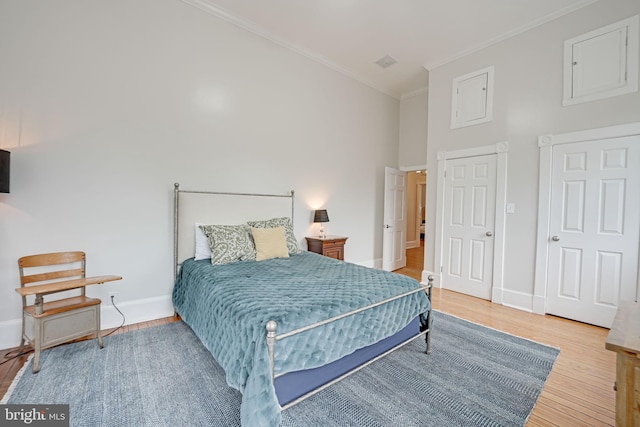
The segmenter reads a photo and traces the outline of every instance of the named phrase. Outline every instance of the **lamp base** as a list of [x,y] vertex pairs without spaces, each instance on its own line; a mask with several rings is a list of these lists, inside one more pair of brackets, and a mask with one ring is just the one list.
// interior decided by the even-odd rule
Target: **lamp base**
[[326,234],[324,225],[321,223],[319,231],[319,238],[323,239],[326,238]]

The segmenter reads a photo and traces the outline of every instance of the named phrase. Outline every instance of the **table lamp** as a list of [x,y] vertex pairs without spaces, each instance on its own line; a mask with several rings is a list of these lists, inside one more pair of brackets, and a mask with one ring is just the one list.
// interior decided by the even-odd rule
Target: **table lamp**
[[314,219],[314,223],[320,223],[319,237],[322,238],[326,238],[324,223],[329,221],[327,210],[323,209],[319,210],[315,210]]
[[0,150],[0,193],[10,193],[10,152],[5,150]]

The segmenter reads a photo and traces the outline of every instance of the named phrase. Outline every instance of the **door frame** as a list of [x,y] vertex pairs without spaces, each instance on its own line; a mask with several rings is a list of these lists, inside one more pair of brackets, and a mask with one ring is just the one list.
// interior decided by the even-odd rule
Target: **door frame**
[[[627,124],[558,134],[542,135],[538,137],[538,146],[540,150],[539,177],[538,220],[536,244],[536,254],[533,303],[533,312],[537,314],[546,314],[549,245],[551,220],[550,222],[553,147],[556,145],[640,135],[640,121]],[[640,284],[636,283],[636,298]]]
[[[415,231],[417,236],[417,241],[409,241],[407,237],[407,248],[407,250],[419,247],[420,245],[420,226],[421,220],[418,216],[417,210],[413,212],[409,212],[407,209],[408,217],[410,213],[415,216],[416,223],[416,227]],[[416,200],[416,202],[421,201],[424,209],[426,202],[426,184],[416,184],[416,186],[411,188],[412,189],[408,191],[414,192]],[[425,182],[428,178],[428,174],[425,167],[417,169],[408,169],[405,167],[401,167],[400,170],[407,172],[408,182],[410,173],[415,173],[419,171],[425,175]],[[407,197],[406,204],[408,210],[409,201]],[[415,246],[409,246],[408,243],[415,243]],[[409,196],[409,193],[406,195]]]
[[442,288],[442,276],[443,244],[442,237],[444,233],[444,224],[445,174],[447,160],[469,157],[473,157],[496,154],[496,180],[494,242],[493,265],[493,277],[491,301],[502,305],[503,299],[505,239],[506,213],[507,167],[507,160],[509,145],[506,141],[489,145],[460,150],[442,151],[437,152],[437,179],[435,239],[435,254],[434,265],[436,269],[434,285]]

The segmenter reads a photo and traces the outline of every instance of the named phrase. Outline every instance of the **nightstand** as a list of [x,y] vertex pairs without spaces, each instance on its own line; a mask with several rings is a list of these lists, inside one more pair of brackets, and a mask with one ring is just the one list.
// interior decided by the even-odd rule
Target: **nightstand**
[[309,251],[323,255],[332,258],[340,260],[344,260],[344,244],[348,238],[339,236],[326,236],[325,238],[315,237],[306,237],[308,248]]

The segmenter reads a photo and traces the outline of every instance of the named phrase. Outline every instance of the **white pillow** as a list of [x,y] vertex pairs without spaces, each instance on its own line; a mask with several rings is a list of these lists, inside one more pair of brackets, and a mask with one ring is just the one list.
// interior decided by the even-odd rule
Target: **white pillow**
[[212,255],[207,236],[205,234],[200,227],[200,225],[204,225],[206,224],[195,223],[195,260],[210,259]]

